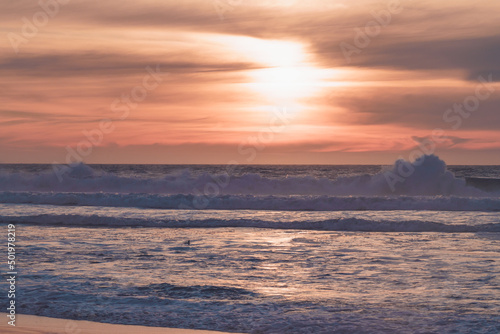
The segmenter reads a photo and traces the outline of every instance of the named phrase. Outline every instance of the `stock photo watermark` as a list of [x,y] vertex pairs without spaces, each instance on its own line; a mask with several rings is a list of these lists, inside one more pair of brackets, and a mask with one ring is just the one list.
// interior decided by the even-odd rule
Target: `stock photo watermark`
[[[99,319],[95,319],[96,315],[101,315],[107,310],[112,301],[111,299],[114,297],[104,294],[98,290],[94,290],[90,300],[80,301],[74,305],[74,307],[71,312],[74,318],[79,319],[79,320],[68,320],[66,321],[65,327],[64,326],[65,334],[79,334],[83,332],[79,320],[84,320],[84,321],[97,321],[97,322],[103,322]],[[123,273],[123,268],[119,267],[115,261],[113,267],[115,271],[115,274],[113,274],[111,280],[115,286],[119,287],[126,286],[131,284],[131,278],[129,276]],[[141,256],[140,250],[136,249],[133,244],[127,243],[122,243],[119,245],[119,250],[117,250],[120,254],[127,254],[127,256]],[[143,304],[139,308],[136,308],[136,312],[143,312],[145,317],[148,315],[148,306]],[[85,331],[86,334],[87,330]]]
[[[238,146],[237,151],[240,156],[245,156],[244,163],[252,163],[257,157],[259,152],[263,151],[269,143],[273,141],[276,135],[282,132],[292,121],[295,115],[285,107],[273,109],[273,116],[269,121],[268,126],[257,133],[248,137]],[[213,182],[207,182],[201,190],[197,188],[193,189],[194,196],[192,202],[193,207],[183,204],[179,205],[179,209],[193,210],[194,209],[198,210],[205,209],[209,204],[211,199],[221,194],[221,191],[227,187],[230,183],[231,178],[235,168],[241,162],[234,160],[227,162],[225,172],[221,175],[209,175]]]
[[362,50],[368,47],[374,38],[381,34],[383,28],[389,25],[392,21],[394,15],[399,14],[404,10],[400,0],[392,0],[387,4],[386,8],[378,11],[371,11],[372,20],[368,21],[363,28],[356,27],[354,30],[355,33],[353,38],[352,43],[342,42],[338,45],[344,57],[349,65],[352,61],[352,56],[355,54],[360,54]]
[[[71,170],[73,165],[82,162],[84,158],[88,156],[93,152],[93,148],[102,144],[105,136],[110,134],[116,129],[112,119],[102,119],[97,127],[90,130],[82,130],[84,138],[77,143],[75,149],[69,145],[65,147],[67,152],[65,160],[66,165],[61,165],[58,161],[53,162],[53,170],[60,182],[63,182],[63,176]],[[134,86],[128,93],[124,93],[118,98],[113,101],[110,106],[110,110],[115,114],[118,120],[124,120],[129,117],[131,111],[136,109],[140,103],[146,99],[150,92],[156,89],[160,85],[163,80],[163,76],[168,75],[168,72],[161,72],[159,64],[154,70],[150,65],[145,68],[147,73],[143,77],[141,84]]]
[[8,287],[7,296],[9,300],[7,310],[8,325],[12,326],[16,326],[16,283],[17,279],[16,260],[16,226],[13,224],[9,224],[7,227],[7,262],[8,267],[6,274],[8,278],[6,280],[8,283]]
[[213,2],[213,6],[220,20],[223,21],[225,18],[225,14],[233,11],[242,4],[243,0],[214,0]]
[[[226,14],[234,11],[239,7],[244,4],[244,0],[213,0],[213,5],[214,9],[218,16],[221,21],[225,20]],[[257,3],[259,6],[266,7],[279,7],[277,8],[289,7],[295,4],[298,0],[264,0],[266,1],[261,1]],[[248,4],[251,3],[250,0],[246,0]]]
[[6,35],[12,48],[17,55],[20,51],[20,47],[26,44],[38,35],[39,31],[47,25],[51,19],[57,16],[61,10],[61,6],[67,5],[72,0],[40,0],[38,2],[39,10],[37,11],[29,18],[25,16],[21,18],[22,25],[18,33],[10,32]]
[[[409,153],[409,159],[405,160],[401,155],[398,160],[396,172],[390,171],[386,171],[384,175],[389,186],[392,192],[395,192],[397,183],[402,183],[415,172],[415,167],[421,165],[424,161],[426,155],[431,155],[435,152],[437,145],[446,142],[448,138],[444,129],[439,128],[435,128],[430,135],[423,139],[418,141],[418,147],[413,150]],[[478,111],[482,101],[486,101],[495,91],[493,84],[493,75],[489,74],[487,78],[479,75],[478,82],[474,89],[474,93],[465,97],[461,103],[454,103],[453,106],[444,111],[442,118],[444,122],[450,124],[451,130],[458,130],[462,125],[464,119],[468,119],[473,113]]]

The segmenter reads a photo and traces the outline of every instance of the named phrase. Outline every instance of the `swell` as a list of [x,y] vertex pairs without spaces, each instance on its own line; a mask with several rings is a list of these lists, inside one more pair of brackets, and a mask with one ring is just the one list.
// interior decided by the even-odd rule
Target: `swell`
[[454,233],[500,232],[500,223],[491,223],[475,225],[455,224],[451,225],[437,222],[416,220],[400,221],[379,221],[355,218],[344,218],[316,221],[273,221],[249,219],[184,219],[170,220],[112,217],[93,215],[88,216],[74,215],[43,214],[35,216],[0,216],[0,223],[15,223],[50,226],[87,227],[109,227],[118,228],[122,227],[189,228],[258,228],[312,230],[337,231],[380,232],[431,232]]
[[0,203],[11,204],[38,204],[64,206],[128,207],[166,209],[200,209],[223,210],[268,210],[291,211],[324,211],[363,210],[424,210],[447,211],[500,211],[500,197],[471,197],[449,196],[325,196],[302,195],[280,196],[232,195],[223,195],[207,197],[202,195],[182,194],[171,195],[157,194],[149,194],[93,193],[59,193],[37,192],[0,192]]

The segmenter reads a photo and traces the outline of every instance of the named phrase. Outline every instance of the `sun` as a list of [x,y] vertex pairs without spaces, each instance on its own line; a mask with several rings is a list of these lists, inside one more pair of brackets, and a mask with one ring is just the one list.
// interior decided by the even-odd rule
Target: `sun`
[[295,105],[304,99],[315,94],[321,87],[319,70],[308,66],[282,66],[272,67],[251,71],[250,75],[254,81],[248,84],[252,89],[258,92],[265,97],[271,102],[282,105]]
[[317,118],[318,104],[321,104],[321,96],[331,89],[332,80],[338,80],[338,69],[319,67],[318,60],[313,57],[308,45],[296,41],[263,39],[243,36],[211,34],[209,38],[220,47],[222,44],[224,51],[218,54],[219,58],[224,58],[229,64],[235,64],[238,72],[234,77],[234,87],[242,94],[247,94],[248,99],[244,101],[243,111],[239,115],[239,120],[245,120],[246,129],[262,128],[268,124],[270,120],[276,118],[276,110],[286,110],[287,114],[293,115],[294,123],[289,125],[285,131],[281,134],[281,138],[286,138],[286,133],[293,132],[292,136],[295,141],[299,134],[313,133],[317,130],[300,124],[313,124]]
[[244,85],[262,96],[267,104],[299,108],[302,100],[317,93],[322,89],[327,73],[324,69],[316,68],[309,58],[304,45],[300,43],[291,41],[262,39],[240,36],[223,36],[218,39],[231,47],[232,51],[239,54],[240,59],[256,64],[255,68],[249,69],[245,71],[250,81]]

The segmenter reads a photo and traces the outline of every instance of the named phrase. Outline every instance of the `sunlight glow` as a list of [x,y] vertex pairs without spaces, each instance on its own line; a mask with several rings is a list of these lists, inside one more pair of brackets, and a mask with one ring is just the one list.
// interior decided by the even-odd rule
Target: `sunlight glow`
[[248,85],[265,97],[271,102],[288,105],[299,103],[301,99],[314,95],[321,87],[321,75],[320,70],[309,66],[281,66],[250,71],[250,75],[254,81]]
[[231,47],[231,49],[249,61],[263,64],[265,66],[275,67],[276,66],[294,66],[302,62],[306,61],[306,55],[301,44],[289,41],[273,40],[269,40],[239,36],[217,36],[216,39]]
[[268,40],[236,36],[224,36],[224,40],[232,46],[236,52],[251,62],[262,64],[262,68],[248,70],[248,74],[251,79],[247,86],[261,95],[270,104],[293,107],[300,110],[301,99],[315,95],[321,89],[327,76],[331,75],[331,71],[314,67],[311,62],[302,44],[288,41]]

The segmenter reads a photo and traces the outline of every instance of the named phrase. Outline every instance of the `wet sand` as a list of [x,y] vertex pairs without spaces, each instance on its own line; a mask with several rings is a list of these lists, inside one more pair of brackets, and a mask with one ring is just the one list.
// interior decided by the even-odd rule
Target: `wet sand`
[[2,321],[0,323],[0,332],[4,334],[97,334],[107,334],[111,333],[128,334],[216,334],[221,332],[201,330],[181,329],[140,326],[107,324],[87,321],[80,321],[45,317],[28,315],[16,315],[16,325],[15,327],[8,324],[7,313],[0,313]]

